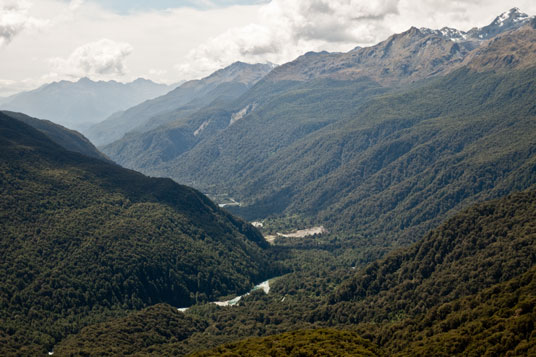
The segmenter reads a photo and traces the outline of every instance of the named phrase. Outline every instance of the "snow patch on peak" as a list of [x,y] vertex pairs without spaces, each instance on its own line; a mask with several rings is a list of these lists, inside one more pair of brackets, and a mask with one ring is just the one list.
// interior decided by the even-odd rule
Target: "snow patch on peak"
[[525,13],[521,12],[518,8],[514,8],[510,10],[503,13],[497,17],[495,19],[492,23],[484,27],[480,28],[474,28],[468,32],[469,37],[474,38],[472,39],[486,40],[498,35],[506,31],[516,29],[524,25],[530,21],[531,17]]
[[430,35],[436,35],[455,42],[461,41],[466,39],[467,37],[467,33],[456,29],[455,28],[445,27],[441,28],[443,29],[437,30],[432,30],[428,28],[420,28],[420,30],[423,34]]
[[445,27],[440,30],[440,31],[443,36],[453,41],[458,41],[466,39],[467,35],[465,32],[453,28]]
[[496,17],[494,21],[488,25],[481,28],[474,28],[466,32],[458,30],[453,28],[445,27],[439,30],[433,30],[426,28],[421,28],[420,31],[424,34],[429,35],[433,34],[455,42],[472,41],[481,41],[489,39],[506,31],[519,28],[536,17],[534,16],[531,17],[525,13],[521,12],[519,8],[514,8]]
[[518,22],[523,21],[528,19],[530,17],[525,13],[521,12],[520,9],[515,7],[510,10],[505,12],[500,15],[495,19],[494,24],[495,24],[501,27],[504,26],[505,22],[510,19],[514,22]]

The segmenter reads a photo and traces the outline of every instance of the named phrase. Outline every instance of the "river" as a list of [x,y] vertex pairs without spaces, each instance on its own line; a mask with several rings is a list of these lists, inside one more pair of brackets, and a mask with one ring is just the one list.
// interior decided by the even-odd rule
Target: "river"
[[[249,295],[254,291],[261,289],[267,294],[269,293],[270,289],[270,280],[271,280],[275,279],[273,278],[254,286],[249,292],[243,295],[238,296],[232,299],[223,301],[219,301],[209,302],[220,306],[232,306],[237,304],[242,298],[247,296]],[[184,308],[178,308],[178,311],[184,312],[188,310],[189,306]]]

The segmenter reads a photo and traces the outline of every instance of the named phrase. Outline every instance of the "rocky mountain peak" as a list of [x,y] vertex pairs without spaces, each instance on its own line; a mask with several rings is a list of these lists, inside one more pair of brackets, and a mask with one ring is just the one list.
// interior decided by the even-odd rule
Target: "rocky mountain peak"
[[438,30],[434,30],[427,28],[420,28],[420,30],[423,34],[430,35],[435,35],[452,41],[457,42],[463,41],[467,39],[467,34],[464,32],[454,28],[448,27],[444,27]]
[[470,54],[464,63],[473,70],[482,71],[519,68],[528,68],[534,65],[536,58],[536,29],[533,25],[536,21],[532,18],[531,24],[499,35],[488,41],[486,45],[481,46]]
[[496,18],[492,24],[499,25],[497,26],[502,26],[507,22],[511,21],[512,22],[518,22],[527,20],[530,17],[525,13],[521,12],[519,8],[515,7],[505,12]]
[[288,80],[306,81],[317,78],[330,78],[344,80],[366,77],[384,84],[400,83],[425,78],[447,72],[460,65],[471,52],[485,44],[487,40],[494,38],[501,34],[522,28],[525,24],[532,23],[536,29],[536,17],[530,17],[516,7],[500,15],[490,24],[481,28],[474,28],[467,32],[449,27],[438,29],[420,28],[412,27],[404,32],[392,35],[387,39],[373,46],[363,48],[357,47],[346,53],[309,52],[299,57],[295,60],[279,67],[266,78],[271,81]]
[[446,27],[437,30],[426,28],[420,28],[419,30],[423,33],[429,35],[436,35],[455,42],[476,42],[490,39],[504,32],[521,27],[535,18],[524,13],[518,8],[513,8],[498,16],[487,26],[480,28],[476,27],[466,32],[454,28]]
[[499,34],[522,26],[529,22],[534,17],[531,17],[517,8],[512,8],[495,18],[493,22],[486,26],[481,28],[474,28],[467,32],[468,36],[477,40],[486,40],[496,36]]
[[201,81],[207,82],[230,82],[232,81],[241,82],[247,85],[251,85],[255,83],[263,77],[274,68],[275,65],[271,63],[264,63],[250,64],[238,61],[226,67],[215,72]]

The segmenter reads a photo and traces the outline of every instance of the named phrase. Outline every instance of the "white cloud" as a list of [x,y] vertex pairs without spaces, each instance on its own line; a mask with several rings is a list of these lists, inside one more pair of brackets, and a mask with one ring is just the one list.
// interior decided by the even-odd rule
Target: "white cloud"
[[264,10],[267,18],[276,19],[274,25],[282,25],[287,27],[295,41],[304,40],[320,40],[328,42],[339,42],[360,41],[362,36],[370,37],[369,29],[359,26],[365,23],[381,26],[381,21],[388,14],[397,13],[398,0],[383,0],[373,1],[351,0],[299,0],[291,2],[275,0]]
[[81,7],[84,3],[84,0],[71,0],[71,2],[69,4],[69,10],[71,11],[75,11]]
[[260,23],[231,29],[215,37],[193,49],[189,52],[184,62],[175,67],[183,76],[207,74],[209,72],[238,60],[249,62],[261,62],[268,61],[279,63],[288,61],[307,51],[316,50],[347,50],[359,44],[370,44],[388,35],[389,31],[384,20],[387,15],[398,14],[398,0],[365,1],[361,0],[273,0],[260,9]]
[[83,45],[75,49],[73,53],[66,59],[60,58],[54,58],[50,60],[54,72],[61,76],[76,78],[84,76],[88,76],[99,79],[114,78],[125,75],[126,70],[125,61],[126,57],[130,55],[133,49],[131,45],[127,43],[120,43],[107,39],[101,39],[101,40]]
[[[0,83],[0,93],[12,93],[22,88],[15,83],[34,80],[35,87],[46,81],[86,76],[129,81],[141,76],[160,81],[171,82],[202,77],[235,61],[285,63],[308,51],[347,51],[357,46],[372,45],[387,38],[391,34],[407,30],[411,26],[437,28],[449,26],[465,30],[490,23],[498,14],[515,6],[532,15],[536,14],[536,0],[469,0],[271,0],[209,0],[205,6],[164,8],[182,3],[201,4],[193,0],[154,0],[149,6],[147,1],[71,0],[0,0],[0,78],[7,80]],[[104,38],[109,38],[120,44],[130,44],[135,51],[123,53],[103,65],[98,65],[90,54],[75,56],[72,51],[84,43],[91,43]],[[136,7],[135,11],[112,11],[111,7]],[[47,58],[55,58],[53,68]],[[212,6],[216,4],[225,4],[234,6]],[[239,6],[246,3],[259,5]],[[10,41],[9,46],[1,46]]]
[[26,29],[33,28],[38,28],[47,24],[47,21],[35,18],[28,15],[28,11],[31,5],[27,1],[21,0],[0,0],[0,47],[4,46],[11,42],[13,38]]
[[148,73],[150,77],[151,76],[162,76],[166,74],[168,72],[164,70],[155,69],[151,68]]
[[183,60],[175,67],[183,78],[202,76],[238,60],[249,62],[257,62],[270,61],[276,63],[287,62],[308,51],[347,51],[355,47],[372,45],[386,39],[389,35],[407,30],[412,26],[436,28],[447,26],[467,30],[475,26],[484,26],[500,13],[516,6],[532,15],[536,12],[536,3],[532,0],[514,0],[506,5],[503,0],[459,0],[453,1],[431,0],[273,0],[269,3],[259,8],[259,21],[245,26],[232,28],[206,41],[190,50]]

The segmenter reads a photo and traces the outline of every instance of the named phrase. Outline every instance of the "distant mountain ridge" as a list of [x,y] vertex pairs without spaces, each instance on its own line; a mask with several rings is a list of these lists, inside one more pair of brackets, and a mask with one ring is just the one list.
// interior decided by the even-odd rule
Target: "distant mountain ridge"
[[[488,40],[478,39],[477,33],[507,33],[525,26],[535,19],[515,8],[501,15],[487,27],[471,29],[471,35],[453,29],[433,30],[412,28],[402,34],[396,34],[374,46],[355,49],[347,53],[309,52],[293,61],[274,68],[253,88],[244,93],[243,97],[234,96],[200,109],[201,105],[186,105],[180,109],[157,115],[159,102],[166,102],[165,106],[171,107],[184,104],[181,100],[189,97],[183,93],[174,97],[170,94],[130,109],[118,117],[114,116],[93,128],[99,133],[92,132],[90,138],[119,163],[148,173],[161,175],[170,170],[162,170],[162,161],[166,162],[188,151],[211,135],[225,129],[239,118],[243,119],[263,107],[261,103],[276,95],[282,96],[285,90],[290,90],[289,83],[298,82],[308,83],[312,81],[325,79],[334,81],[369,80],[386,91],[425,79],[445,75],[467,64],[479,47],[488,48]],[[106,141],[98,141],[104,137],[120,139],[105,146]],[[201,103],[205,105],[215,98],[209,95]],[[217,71],[213,76],[227,70]],[[119,138],[130,130],[126,137]]]
[[480,72],[493,70],[496,71],[502,71],[514,69],[522,69],[532,67],[536,62],[536,18],[532,18],[530,22],[520,28],[497,36],[490,40],[487,46],[482,46],[473,51],[466,59],[463,64],[472,69]]
[[289,63],[279,66],[265,79],[276,82],[283,80],[294,80],[305,81],[317,78],[329,78],[341,80],[348,80],[366,76],[383,84],[392,85],[410,82],[447,73],[460,66],[471,51],[484,44],[488,40],[505,32],[521,28],[529,23],[534,19],[515,7],[497,17],[491,24],[481,28],[474,28],[468,32],[446,27],[440,30],[413,27],[402,33],[393,35],[386,40],[370,47],[358,48],[346,53],[330,53],[326,52],[306,54]]
[[528,14],[524,13],[518,8],[513,8],[496,17],[494,21],[488,25],[481,28],[476,27],[466,32],[454,28],[444,27],[439,30],[434,30],[427,28],[420,28],[420,31],[427,34],[434,34],[456,42],[479,41],[487,40],[509,30],[515,29],[525,25],[535,18],[535,16],[530,17]]
[[469,51],[453,42],[435,34],[427,34],[414,27],[400,34],[396,34],[374,46],[356,49],[346,53],[330,53],[326,52],[306,54],[289,63],[276,68],[265,80],[276,82],[285,80],[300,81],[308,81],[320,78],[327,78],[339,80],[348,80],[366,77],[386,85],[410,82],[442,73],[455,64],[461,63]]
[[172,91],[161,97],[146,101],[123,112],[116,113],[101,123],[95,125],[87,131],[87,137],[98,146],[105,145],[121,138],[129,131],[144,132],[170,122],[184,118],[214,101],[221,100],[226,101],[235,99],[260,80],[274,68],[274,64],[249,64],[241,62],[236,62],[225,68],[221,69],[202,79],[187,81]]
[[84,132],[89,126],[103,120],[113,113],[130,107],[148,99],[160,96],[174,88],[167,85],[155,83],[149,80],[140,78],[130,83],[122,83],[114,81],[94,81],[88,78],[82,78],[75,82],[63,81],[46,84],[34,90],[20,93],[7,98],[0,102],[0,109],[21,112],[31,116],[46,119],[69,128]]

